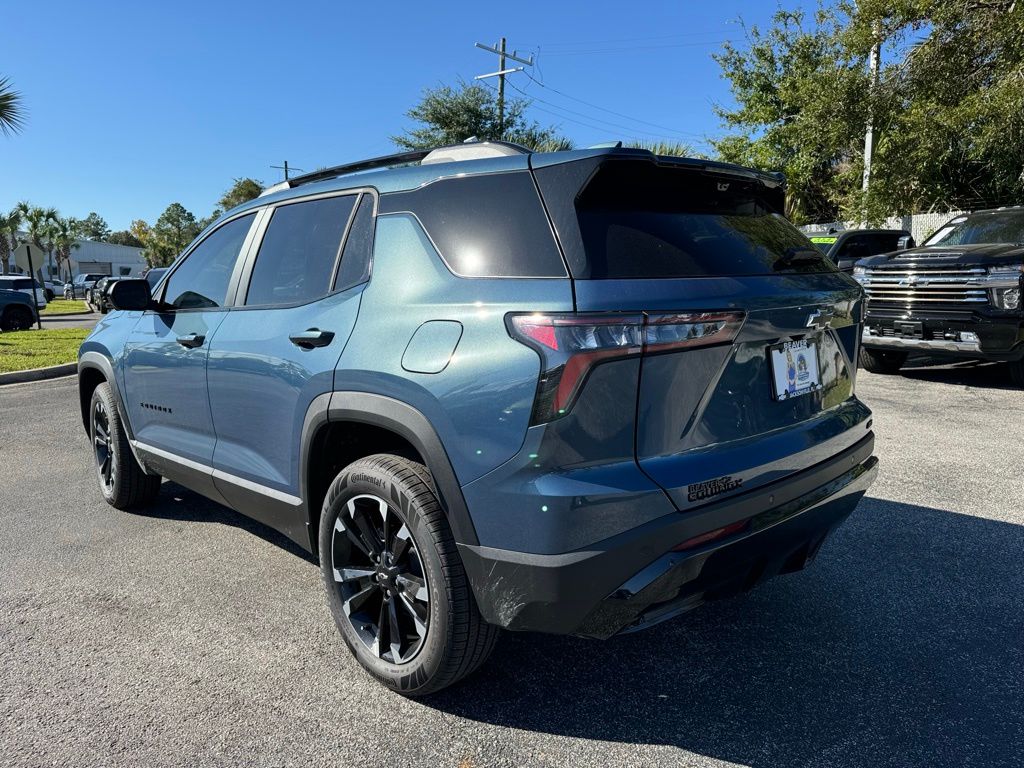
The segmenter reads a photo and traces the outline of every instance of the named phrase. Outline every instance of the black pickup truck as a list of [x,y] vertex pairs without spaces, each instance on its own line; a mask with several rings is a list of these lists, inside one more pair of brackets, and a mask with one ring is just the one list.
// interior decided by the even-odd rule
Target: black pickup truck
[[1024,271],[1024,206],[979,211],[955,217],[933,234],[923,246],[863,259],[854,267],[854,276],[864,288],[868,299],[860,359],[861,366],[874,373],[896,373],[911,352],[962,358],[1008,362],[1013,382],[1024,387],[1024,316],[1021,296]]

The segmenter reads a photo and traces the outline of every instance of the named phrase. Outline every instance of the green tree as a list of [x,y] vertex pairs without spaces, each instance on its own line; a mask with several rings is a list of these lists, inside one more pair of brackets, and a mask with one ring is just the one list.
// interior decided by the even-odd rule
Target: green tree
[[[52,260],[52,243],[53,225],[58,216],[57,210],[52,207],[45,208],[32,205],[25,201],[17,203],[16,208],[26,229],[29,243],[36,248],[40,256],[46,253]],[[40,258],[39,267],[41,272],[42,261]]]
[[220,198],[217,206],[209,216],[199,220],[198,225],[200,232],[216,220],[228,210],[258,197],[263,191],[262,182],[248,177],[235,179],[233,184]]
[[24,126],[26,114],[21,94],[13,89],[9,79],[3,76],[0,80],[0,133],[7,135],[19,132]]
[[630,142],[627,146],[632,148],[645,149],[656,155],[683,157],[698,157],[700,153],[696,153],[690,145],[682,142],[667,142],[661,141],[653,142],[638,141]]
[[[179,203],[175,202],[168,206],[150,229],[147,225],[139,228],[139,232],[145,232],[147,236],[139,238],[144,242],[144,257],[151,267],[169,266],[174,260],[199,233],[200,227],[194,215]],[[136,222],[133,222],[133,231],[138,236],[135,227]]]
[[767,31],[752,27],[746,30],[746,46],[740,47],[728,42],[714,57],[730,84],[736,106],[715,108],[730,133],[712,144],[722,159],[767,170],[783,170],[788,182],[787,213],[796,222],[836,219],[842,199],[853,191],[857,180],[855,162],[858,141],[863,142],[868,90],[867,51],[852,52],[846,47],[842,32],[848,19],[839,9],[820,8],[810,21],[803,11],[777,10]]
[[73,218],[63,218],[56,215],[51,223],[49,235],[51,243],[56,259],[58,272],[68,281],[71,276],[70,261],[72,251],[80,247],[78,241],[81,223]]
[[111,233],[110,228],[105,220],[96,212],[90,212],[86,218],[77,221],[78,230],[80,237],[89,240],[102,242],[107,241]]
[[[821,6],[812,14],[780,9],[765,30],[749,29],[744,46],[728,44],[715,57],[731,87],[736,106],[717,108],[729,133],[713,144],[723,159],[787,173],[788,183],[787,211],[797,222],[843,218],[876,222],[892,214],[1018,202],[1024,193],[1024,7],[1011,0],[843,0],[834,6]],[[870,118],[876,142],[868,194],[861,192],[864,131]],[[874,41],[882,42],[883,62],[876,88],[870,84],[867,62]]]
[[482,140],[503,140],[524,145],[532,149],[571,148],[570,141],[559,136],[555,128],[542,126],[526,117],[529,101],[525,99],[506,99],[504,113],[504,131],[500,126],[497,97],[493,90],[479,84],[470,84],[460,81],[457,88],[444,85],[431,89],[426,89],[420,102],[405,114],[421,126],[408,130],[400,135],[391,137],[393,142],[403,149],[414,150],[461,143],[473,137]]
[[262,182],[248,177],[234,179],[233,185],[222,196],[218,202],[218,209],[222,212],[229,210],[243,203],[257,198],[263,191]]
[[140,248],[144,247],[144,243],[135,236],[130,230],[113,231],[107,239],[110,244],[122,245]]
[[0,273],[5,275],[9,273],[9,262],[12,251],[17,245],[17,236],[21,225],[22,217],[20,209],[16,207],[5,215],[0,214]]

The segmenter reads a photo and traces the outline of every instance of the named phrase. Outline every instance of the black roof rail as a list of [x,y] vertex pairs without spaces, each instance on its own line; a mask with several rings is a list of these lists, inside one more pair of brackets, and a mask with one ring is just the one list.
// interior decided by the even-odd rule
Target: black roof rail
[[341,175],[380,168],[391,167],[420,161],[430,153],[433,149],[427,149],[387,155],[331,167],[298,176],[288,180],[288,186],[292,187],[336,177]]
[[[461,144],[449,145],[382,156],[327,168],[298,176],[264,190],[263,195],[281,190],[358,172],[381,168],[386,168],[426,161],[442,162],[457,159],[459,154],[465,154],[467,159],[474,159],[480,156],[479,152],[483,150],[490,156],[531,153],[530,149],[514,143],[502,141],[486,141],[482,142],[470,139]],[[445,156],[445,152],[449,155],[454,153],[454,157]]]

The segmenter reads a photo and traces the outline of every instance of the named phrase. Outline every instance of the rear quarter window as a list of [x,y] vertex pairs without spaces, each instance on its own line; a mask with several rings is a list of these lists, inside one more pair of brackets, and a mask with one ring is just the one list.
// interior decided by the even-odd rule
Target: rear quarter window
[[527,170],[508,173],[490,174],[440,180],[413,191],[387,194],[380,197],[380,213],[410,212],[416,215],[451,271],[464,277],[566,277],[567,273],[531,175]]

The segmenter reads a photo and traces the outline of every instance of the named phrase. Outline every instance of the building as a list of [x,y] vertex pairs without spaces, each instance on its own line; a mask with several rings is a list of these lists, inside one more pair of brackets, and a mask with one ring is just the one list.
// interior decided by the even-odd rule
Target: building
[[[63,279],[84,273],[124,276],[140,276],[148,266],[142,255],[143,249],[135,247],[88,240],[78,240],[70,255],[70,275],[58,275],[56,259],[52,254],[43,254],[33,253],[33,267],[47,279],[59,277]],[[27,265],[17,253],[11,255],[9,272],[16,273],[27,273]],[[24,243],[26,239],[25,234],[19,234],[19,242]]]

